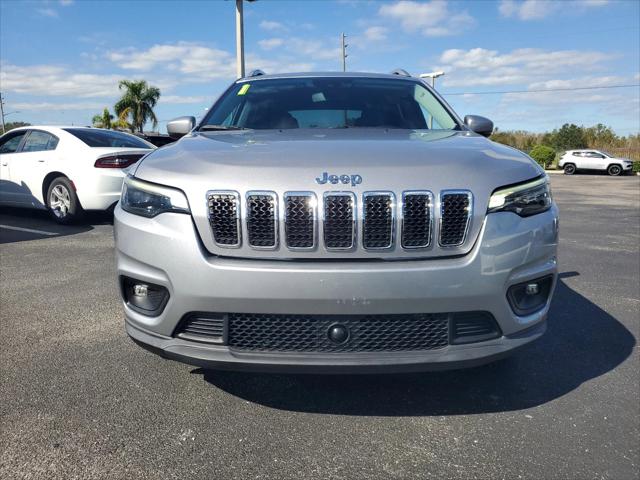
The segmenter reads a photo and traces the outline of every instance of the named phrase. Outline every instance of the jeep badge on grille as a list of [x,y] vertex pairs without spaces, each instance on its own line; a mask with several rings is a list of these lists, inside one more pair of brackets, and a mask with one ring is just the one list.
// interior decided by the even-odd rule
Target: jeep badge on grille
[[352,187],[354,187],[362,183],[362,177],[356,174],[354,175],[349,175],[345,174],[339,175],[330,175],[326,172],[323,172],[322,176],[315,179],[317,183],[322,185],[327,183],[336,184],[341,183],[346,185],[350,183]]

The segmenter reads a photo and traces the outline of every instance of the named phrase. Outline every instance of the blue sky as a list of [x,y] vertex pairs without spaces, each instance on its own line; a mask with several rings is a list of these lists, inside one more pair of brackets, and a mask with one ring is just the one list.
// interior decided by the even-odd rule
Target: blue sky
[[[347,70],[385,72],[400,67],[414,74],[442,69],[447,73],[437,81],[437,86],[460,115],[475,113],[491,117],[500,129],[547,130],[569,122],[587,125],[606,123],[623,135],[639,133],[640,127],[640,3],[636,0],[566,0],[557,2],[540,0],[418,1],[364,1],[261,0],[245,4],[247,70],[258,67],[268,72],[340,70],[340,33],[344,31],[348,36]],[[162,96],[156,110],[162,132],[168,119],[185,114],[200,116],[235,77],[235,13],[233,1],[103,1],[61,0],[37,1],[1,0],[0,5],[0,86],[7,112],[17,111],[6,118],[42,124],[90,124],[92,116],[118,99],[118,79],[145,79],[162,90]],[[490,94],[484,93],[615,86],[637,85],[629,88]]]

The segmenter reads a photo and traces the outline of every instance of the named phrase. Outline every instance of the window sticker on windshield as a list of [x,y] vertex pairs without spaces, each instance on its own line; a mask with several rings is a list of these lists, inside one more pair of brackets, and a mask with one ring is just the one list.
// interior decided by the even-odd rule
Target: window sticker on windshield
[[321,102],[325,102],[326,100],[326,98],[322,92],[317,92],[319,93],[314,93],[312,96],[312,100],[314,103]]
[[245,95],[249,89],[251,85],[247,83],[248,84],[244,84],[238,92],[237,94],[238,96],[243,95]]

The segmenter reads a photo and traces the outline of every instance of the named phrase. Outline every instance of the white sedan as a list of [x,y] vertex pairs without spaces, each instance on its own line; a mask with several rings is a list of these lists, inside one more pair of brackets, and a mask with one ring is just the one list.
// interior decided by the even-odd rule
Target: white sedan
[[580,150],[570,150],[564,153],[560,159],[558,166],[563,169],[565,174],[570,175],[575,173],[579,170],[596,170],[605,171],[612,176],[617,176],[626,173],[631,173],[633,163],[630,159],[616,157],[602,150],[586,149]]
[[78,219],[84,210],[107,210],[116,204],[119,199],[126,168],[134,164],[155,146],[133,135],[121,132],[85,127],[64,127],[30,126],[11,130],[0,138],[0,205],[48,209],[57,222],[65,224]]

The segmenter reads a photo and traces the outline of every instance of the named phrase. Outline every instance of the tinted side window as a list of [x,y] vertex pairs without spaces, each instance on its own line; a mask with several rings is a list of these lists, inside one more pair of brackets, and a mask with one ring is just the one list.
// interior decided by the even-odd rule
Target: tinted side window
[[121,132],[107,130],[95,129],[69,128],[65,130],[73,135],[90,147],[116,147],[139,148],[155,148],[151,145],[135,136]]
[[26,133],[26,131],[21,131],[14,134],[9,134],[7,138],[3,140],[0,146],[0,154],[11,153],[15,153],[19,145]]
[[52,150],[56,148],[58,141],[57,137],[46,132],[34,130],[30,132],[29,136],[27,138],[23,147],[22,152],[34,152]]

